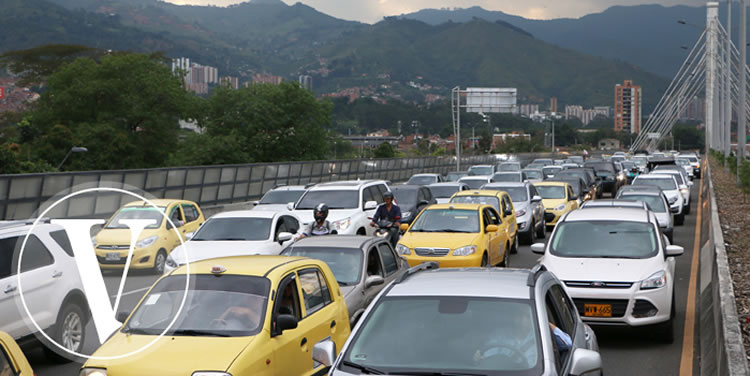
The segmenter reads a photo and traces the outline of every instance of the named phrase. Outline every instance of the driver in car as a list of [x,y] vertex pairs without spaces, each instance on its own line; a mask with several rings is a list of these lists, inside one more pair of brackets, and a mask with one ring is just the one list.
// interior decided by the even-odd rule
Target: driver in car
[[535,331],[532,325],[530,314],[522,314],[512,315],[516,318],[511,326],[499,326],[489,333],[489,337],[484,346],[484,350],[477,350],[474,356],[474,361],[478,362],[498,356],[508,358],[523,364],[530,369],[535,366],[537,362],[537,345],[535,335]]
[[238,324],[244,329],[252,329],[257,327],[260,322],[260,315],[258,311],[258,305],[251,295],[245,294],[239,294],[238,299],[217,319],[213,320],[212,325],[222,327],[227,327],[231,324]]

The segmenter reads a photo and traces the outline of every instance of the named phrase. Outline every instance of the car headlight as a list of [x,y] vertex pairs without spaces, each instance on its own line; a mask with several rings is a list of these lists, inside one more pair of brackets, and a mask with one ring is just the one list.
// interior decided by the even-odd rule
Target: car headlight
[[670,197],[669,200],[669,204],[673,204],[678,200],[677,197]]
[[84,368],[79,372],[79,376],[105,376],[108,374],[107,373],[106,369],[98,368]]
[[641,283],[640,289],[643,290],[657,289],[666,286],[667,282],[667,277],[665,271],[660,271],[653,274],[645,280],[644,279]]
[[401,244],[397,244],[396,249],[397,252],[401,255],[410,255],[411,253],[411,249]]
[[230,374],[225,372],[211,371],[197,371],[192,374],[192,376],[233,376]]
[[92,242],[94,248],[96,248],[98,244],[96,240],[96,236],[92,236],[91,238],[91,242]]
[[517,217],[520,217],[526,214],[526,210],[525,209],[521,209],[521,210],[516,211],[516,213],[515,213]]
[[173,258],[171,254],[167,257],[166,264],[167,266],[171,268],[176,268],[179,266]]
[[477,249],[477,247],[473,245],[471,246],[466,246],[458,248],[453,251],[453,256],[467,256],[475,253]]
[[562,211],[566,209],[566,205],[564,204],[562,204],[554,208],[554,211]]
[[158,235],[156,235],[141,240],[136,243],[135,247],[138,248],[145,248],[150,246],[154,244],[158,239]]
[[333,225],[335,229],[343,231],[344,230],[348,229],[351,223],[351,219],[349,217],[345,219],[333,222]]
[[625,176],[621,174],[617,176],[617,179],[620,180],[624,180],[625,178]]
[[681,193],[686,194],[690,193],[689,192],[689,189],[687,188],[682,188],[680,189]]
[[412,213],[408,211],[407,212],[403,212],[402,215],[402,219],[407,219],[411,217]]

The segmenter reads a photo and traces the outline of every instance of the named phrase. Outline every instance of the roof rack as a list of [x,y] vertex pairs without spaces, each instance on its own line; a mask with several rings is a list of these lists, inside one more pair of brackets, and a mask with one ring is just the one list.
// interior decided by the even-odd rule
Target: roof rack
[[308,183],[304,185],[304,188],[307,189],[311,187],[316,185],[317,183],[310,182],[312,183]]
[[395,280],[394,284],[398,284],[403,282],[412,275],[424,270],[430,270],[439,268],[439,263],[434,261],[424,262],[407,270],[403,273]]
[[546,268],[545,266],[541,264],[536,264],[530,271],[530,273],[527,280],[527,286],[532,287],[534,287],[536,283],[536,279],[538,275],[539,274],[548,270]]
[[[16,220],[0,221],[0,229],[23,226],[28,225],[32,225],[36,221],[36,217],[31,219],[23,220]],[[39,223],[43,223],[48,224],[52,220],[48,217],[44,217],[39,220]]]

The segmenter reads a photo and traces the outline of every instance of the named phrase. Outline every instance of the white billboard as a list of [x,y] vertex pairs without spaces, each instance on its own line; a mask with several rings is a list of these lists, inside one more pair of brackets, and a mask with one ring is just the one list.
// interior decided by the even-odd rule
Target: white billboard
[[516,109],[517,103],[517,88],[466,88],[466,111],[477,113],[511,113]]

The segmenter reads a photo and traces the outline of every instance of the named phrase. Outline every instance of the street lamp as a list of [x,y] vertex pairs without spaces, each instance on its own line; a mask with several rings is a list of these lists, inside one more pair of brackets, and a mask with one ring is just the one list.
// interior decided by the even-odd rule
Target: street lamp
[[88,152],[88,149],[85,147],[77,147],[75,146],[71,148],[62,161],[57,167],[57,170],[61,170],[60,169],[72,153],[81,153]]

